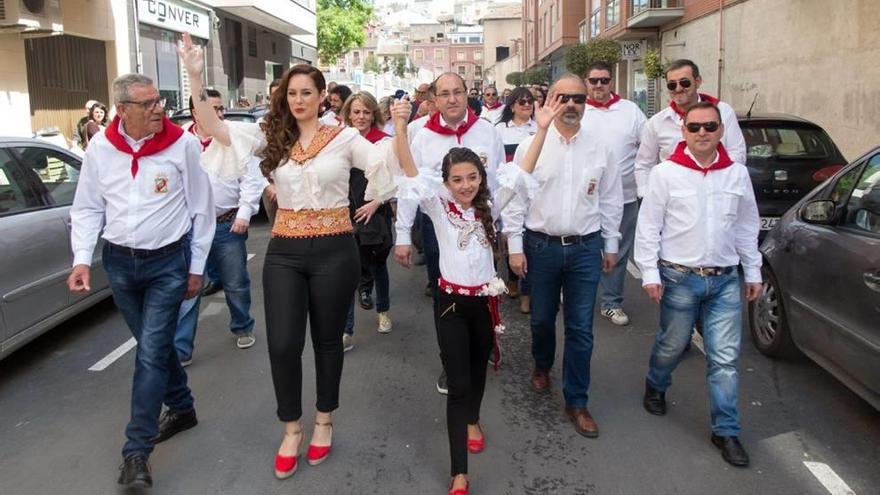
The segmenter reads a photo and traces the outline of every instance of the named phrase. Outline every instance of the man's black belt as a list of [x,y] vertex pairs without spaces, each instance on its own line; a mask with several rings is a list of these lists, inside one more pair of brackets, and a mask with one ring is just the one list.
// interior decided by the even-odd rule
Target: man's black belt
[[736,268],[735,266],[721,267],[691,267],[663,260],[659,260],[659,265],[684,273],[692,273],[701,277],[726,275],[733,272]]
[[137,258],[144,258],[171,253],[180,249],[186,242],[187,236],[185,236],[180,239],[171,243],[156,249],[140,249],[123,246],[108,242],[106,243],[111,251]]
[[240,208],[234,208],[216,217],[216,223],[226,223],[234,220]]
[[580,244],[592,239],[600,234],[600,231],[596,231],[585,235],[574,235],[556,236],[530,230],[525,230],[528,234],[548,241],[558,243],[564,246],[576,244]]

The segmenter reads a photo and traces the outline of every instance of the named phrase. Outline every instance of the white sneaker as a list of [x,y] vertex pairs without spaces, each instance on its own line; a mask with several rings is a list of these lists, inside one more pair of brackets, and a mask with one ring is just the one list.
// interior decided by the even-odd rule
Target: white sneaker
[[378,312],[378,332],[385,334],[391,332],[392,328],[392,321],[388,312]]
[[352,350],[354,346],[353,341],[353,336],[348,334],[343,334],[343,351],[346,352]]
[[246,349],[251,347],[256,343],[255,338],[252,332],[240,335],[236,338],[236,346],[240,349]]
[[605,309],[601,311],[602,315],[610,319],[613,324],[619,326],[625,326],[629,324],[629,319],[627,315],[622,308],[615,308],[611,309]]

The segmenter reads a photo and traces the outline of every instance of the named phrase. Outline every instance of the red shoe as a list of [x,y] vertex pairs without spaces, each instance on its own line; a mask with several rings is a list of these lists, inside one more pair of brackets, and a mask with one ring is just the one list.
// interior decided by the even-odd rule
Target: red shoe
[[452,483],[450,484],[450,488],[448,494],[449,495],[469,495],[468,489],[469,487],[469,482],[467,482],[466,486],[463,488],[453,489],[452,487]]
[[[296,472],[298,465],[298,454],[295,456],[283,456],[280,454],[276,454],[275,461],[275,477],[282,480],[289,478]],[[301,447],[303,438],[301,437],[299,444]]]
[[478,439],[467,439],[467,448],[469,453],[474,454],[478,454],[482,452],[485,448],[485,437]]
[[[310,465],[317,466],[326,460],[330,453],[333,445],[323,446],[317,446],[310,444],[307,453],[307,460]],[[331,437],[332,435],[332,423],[316,423],[317,426],[331,426]]]

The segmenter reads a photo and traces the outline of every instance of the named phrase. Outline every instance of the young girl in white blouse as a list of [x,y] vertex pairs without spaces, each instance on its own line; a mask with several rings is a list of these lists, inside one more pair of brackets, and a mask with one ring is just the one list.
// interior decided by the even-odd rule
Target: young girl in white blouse
[[[479,156],[468,148],[452,148],[442,160],[442,182],[420,175],[406,146],[396,152],[407,178],[398,183],[398,197],[418,201],[422,210],[432,219],[439,245],[441,278],[438,283],[438,301],[435,307],[440,345],[448,376],[447,421],[451,461],[450,495],[466,495],[468,491],[467,468],[468,453],[477,454],[485,448],[485,439],[479,423],[480,408],[485,385],[488,360],[495,341],[496,331],[501,329],[497,306],[499,297],[506,290],[504,282],[496,277],[493,260],[492,246],[496,236],[492,200],[487,184],[486,170]],[[397,135],[406,134],[406,121],[395,111],[394,116]]]

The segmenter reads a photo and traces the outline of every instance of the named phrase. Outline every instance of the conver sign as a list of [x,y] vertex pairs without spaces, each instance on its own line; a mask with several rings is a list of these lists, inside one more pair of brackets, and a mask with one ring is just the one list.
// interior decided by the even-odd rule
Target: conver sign
[[146,24],[177,32],[186,32],[194,36],[204,39],[210,39],[210,16],[209,11],[196,8],[192,6],[169,0],[138,0],[138,14],[140,22]]

